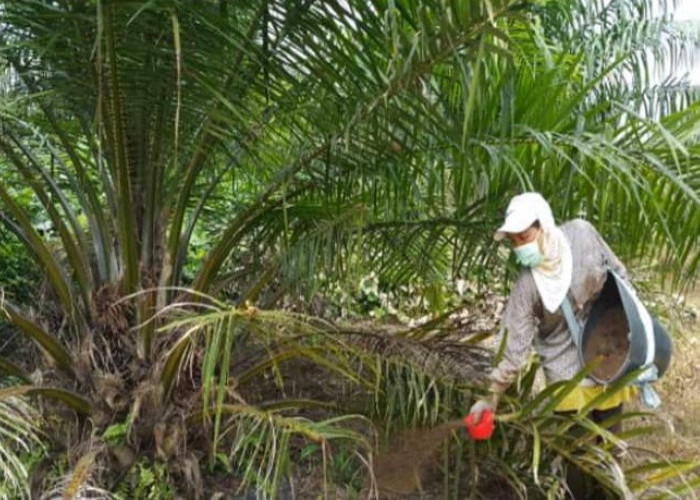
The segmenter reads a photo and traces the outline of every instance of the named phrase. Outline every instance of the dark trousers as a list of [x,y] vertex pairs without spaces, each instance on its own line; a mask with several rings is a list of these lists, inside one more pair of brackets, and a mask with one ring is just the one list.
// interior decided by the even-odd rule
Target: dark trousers
[[[592,477],[583,470],[573,464],[569,464],[566,479],[573,500],[603,500],[607,498],[615,498],[606,493],[603,487]],[[619,406],[604,410],[594,410],[587,416],[595,423],[600,424],[610,418],[621,414],[623,409],[623,404],[617,405]],[[607,430],[614,434],[621,432],[621,421],[614,424],[606,426]],[[584,431],[576,426],[570,430],[574,433]],[[561,412],[562,415],[574,413],[572,412]],[[601,442],[600,437],[596,441]]]

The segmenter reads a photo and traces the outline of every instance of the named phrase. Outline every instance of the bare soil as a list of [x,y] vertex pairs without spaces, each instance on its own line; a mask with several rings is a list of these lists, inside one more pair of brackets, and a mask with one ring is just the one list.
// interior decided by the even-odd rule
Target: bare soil
[[673,349],[670,367],[662,379],[654,385],[663,403],[643,425],[659,423],[659,431],[650,433],[636,439],[634,444],[644,448],[652,449],[670,459],[679,459],[700,458],[700,390],[700,305],[700,284],[694,291],[686,296],[686,304],[687,312],[682,322],[678,321],[678,328],[673,331]]
[[411,429],[404,432],[397,437],[392,447],[376,457],[374,464],[374,471],[378,488],[381,492],[390,493],[407,494],[421,489],[421,480],[426,467],[435,456],[454,430],[463,427],[462,419],[457,419],[431,429]]

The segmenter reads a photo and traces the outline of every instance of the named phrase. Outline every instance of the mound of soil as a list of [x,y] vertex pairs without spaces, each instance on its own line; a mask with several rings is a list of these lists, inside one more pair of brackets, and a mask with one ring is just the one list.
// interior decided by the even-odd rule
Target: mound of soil
[[421,478],[439,450],[454,430],[464,426],[462,419],[450,421],[435,428],[423,429],[408,429],[397,436],[394,445],[376,458],[374,462],[374,472],[378,487],[380,491],[402,494],[407,494],[421,489]]

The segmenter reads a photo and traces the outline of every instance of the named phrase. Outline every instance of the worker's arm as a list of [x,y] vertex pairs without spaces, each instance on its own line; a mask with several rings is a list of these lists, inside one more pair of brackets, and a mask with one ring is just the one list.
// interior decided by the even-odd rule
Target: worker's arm
[[482,413],[486,408],[494,411],[501,396],[515,379],[520,371],[527,362],[532,351],[534,337],[537,331],[539,321],[536,314],[538,297],[534,281],[528,271],[524,271],[516,282],[511,292],[502,320],[504,325],[505,347],[502,359],[489,375],[490,383],[488,396],[476,402],[469,412],[475,414],[475,421],[478,422]]

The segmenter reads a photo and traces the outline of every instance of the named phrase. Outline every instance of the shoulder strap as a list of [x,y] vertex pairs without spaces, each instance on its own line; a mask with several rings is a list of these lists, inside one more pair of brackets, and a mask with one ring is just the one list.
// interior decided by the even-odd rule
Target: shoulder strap
[[573,309],[567,292],[560,306],[575,344],[579,349],[582,330],[581,326],[573,311]]

